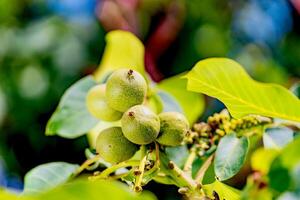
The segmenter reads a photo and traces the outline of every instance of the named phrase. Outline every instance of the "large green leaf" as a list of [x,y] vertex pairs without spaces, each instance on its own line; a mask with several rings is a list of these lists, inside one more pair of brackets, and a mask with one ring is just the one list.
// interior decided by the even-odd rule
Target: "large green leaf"
[[24,194],[34,194],[39,193],[55,188],[55,187],[68,181],[72,174],[76,171],[79,166],[75,164],[71,164],[63,162],[52,162],[54,163],[49,163],[40,165],[36,167],[31,170],[25,175],[24,186]]
[[243,165],[245,161],[248,150],[249,145],[248,138],[245,137],[237,138],[235,134],[230,134],[225,136],[221,139],[221,140],[217,148],[214,163],[214,167],[215,173],[217,177],[220,181],[226,180],[237,174]]
[[274,117],[296,121],[300,121],[300,102],[296,96],[295,96],[289,91],[280,85],[260,83],[252,79],[239,64],[232,60],[224,58],[211,58],[198,62],[195,66],[186,76],[188,80],[187,88],[191,91],[200,92],[218,99],[224,103],[234,117],[239,118],[249,114],[256,114],[270,117]]
[[210,184],[204,185],[203,184],[203,189],[206,195],[211,198],[214,199],[218,199],[215,197],[217,194],[220,200],[226,199],[224,200],[240,200],[240,191],[225,184],[216,180],[216,181]]
[[92,77],[88,76],[80,80],[73,85],[66,91],[61,100],[56,110],[50,119],[47,124],[46,131],[46,135],[54,135],[56,134],[62,137],[68,138],[72,139],[80,136],[85,134],[97,124],[98,120],[90,115],[89,111],[87,110],[85,101],[87,93],[91,87],[97,84]]
[[164,80],[160,82],[157,86],[159,88],[171,94],[178,101],[189,121],[192,124],[196,121],[203,112],[204,110],[204,106],[205,104],[203,95],[202,95],[192,92],[186,90],[187,81],[186,80],[181,78],[184,74],[180,74]]
[[101,80],[110,73],[117,69],[122,68],[130,68],[136,70],[145,75],[144,64],[144,47],[141,41],[133,34],[129,32],[118,30],[109,32],[106,36],[106,42],[107,42],[103,56],[99,67],[95,73],[96,80],[99,81]]

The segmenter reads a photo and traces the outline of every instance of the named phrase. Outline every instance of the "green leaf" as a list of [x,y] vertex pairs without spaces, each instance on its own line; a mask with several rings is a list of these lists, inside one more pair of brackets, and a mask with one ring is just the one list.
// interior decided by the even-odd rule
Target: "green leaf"
[[167,93],[163,91],[159,91],[157,94],[160,98],[162,102],[163,106],[163,110],[161,111],[166,112],[174,111],[181,113],[183,113],[183,111],[181,107],[178,103],[174,97]]
[[76,181],[69,184],[66,184],[54,190],[47,193],[41,195],[38,199],[43,200],[60,200],[58,199],[67,200],[81,200],[85,199],[92,200],[106,199],[119,200],[137,200],[141,199],[146,200],[154,200],[156,199],[154,195],[148,192],[144,192],[139,195],[133,194],[135,193],[130,192],[128,186],[118,182],[102,181]]
[[108,199],[115,200],[155,200],[157,199],[151,192],[145,191],[139,194],[134,193],[130,191],[128,186],[119,182],[103,181],[97,181],[77,180],[60,186],[49,191],[32,196],[33,195],[25,195],[19,196],[19,195],[0,190],[0,199],[7,200],[81,200],[85,199],[92,200]]
[[203,189],[206,195],[211,198],[214,199],[216,199],[214,195],[216,192],[220,200],[224,200],[222,199],[229,200],[240,200],[240,191],[225,184],[216,180],[216,181],[210,184],[204,185],[203,184]]
[[51,117],[47,124],[46,131],[46,135],[58,135],[62,137],[72,139],[81,136],[85,134],[96,125],[99,120],[91,116],[89,112],[86,107],[86,103],[85,100],[87,93],[91,87],[97,84],[92,77],[88,76],[80,80],[73,85],[66,91],[61,100],[56,110]]
[[173,96],[174,96],[182,108],[190,123],[193,124],[199,117],[203,112],[204,110],[205,103],[203,95],[202,95],[192,92],[186,90],[187,81],[186,80],[181,78],[184,74],[180,74],[164,80],[157,84],[157,87],[167,92]]
[[79,166],[75,164],[71,164],[63,162],[53,162],[51,163],[43,164],[36,167],[31,170],[25,175],[24,184],[24,194],[34,194],[46,191],[55,188],[55,187],[68,181],[72,174],[76,171]]
[[130,68],[137,71],[141,72],[145,77],[144,62],[144,47],[141,41],[133,34],[129,32],[118,30],[109,32],[106,36],[106,42],[107,42],[103,56],[99,67],[95,73],[95,77],[97,81],[101,80],[110,73],[117,69],[122,68]]
[[197,63],[191,71],[185,76],[188,80],[187,88],[191,91],[200,92],[218,99],[224,103],[233,117],[240,118],[249,114],[256,114],[270,117],[274,117],[296,121],[300,121],[300,102],[296,96],[295,96],[289,91],[280,85],[260,83],[252,79],[239,64],[232,60],[224,58],[209,58],[211,59],[206,59]]
[[221,139],[216,151],[216,156],[214,162],[214,168],[216,176],[217,176],[220,181],[226,180],[232,177],[239,172],[245,161],[248,150],[249,145],[248,138],[245,137],[237,138],[235,134],[230,134],[225,136]]
[[280,149],[293,140],[294,135],[293,130],[290,129],[285,127],[277,127],[275,128],[268,128],[266,129],[264,134],[263,135],[263,139],[264,147],[267,148],[271,148]]
[[184,146],[172,147],[167,147],[166,149],[166,153],[167,157],[171,160],[178,166],[182,168],[184,165],[187,158],[189,154],[189,150],[188,150],[186,145],[182,145]]

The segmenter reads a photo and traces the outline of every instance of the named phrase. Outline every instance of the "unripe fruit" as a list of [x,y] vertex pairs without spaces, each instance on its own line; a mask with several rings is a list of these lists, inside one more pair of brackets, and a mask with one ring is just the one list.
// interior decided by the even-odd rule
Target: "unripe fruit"
[[182,144],[185,135],[189,129],[189,125],[188,121],[185,116],[177,112],[166,112],[159,114],[159,115],[161,127],[160,125],[160,133],[157,139],[156,139],[160,144],[168,146],[177,146]]
[[89,111],[93,116],[101,120],[108,121],[115,121],[119,120],[122,116],[123,113],[120,112],[109,107],[106,100],[105,95],[105,85],[103,84],[101,85],[97,85],[90,89],[87,95],[86,100],[86,104]]
[[124,112],[134,105],[142,104],[146,95],[147,89],[147,84],[145,80],[141,74],[133,70],[127,69],[121,69],[116,71],[108,78],[107,83],[106,95],[109,106],[114,109],[119,111]]
[[125,138],[120,127],[112,127],[102,131],[97,138],[96,145],[96,150],[104,160],[112,164],[115,164],[129,159],[134,155],[137,150],[137,146]]
[[121,120],[122,128],[125,137],[133,143],[142,145],[144,144],[148,144],[154,141],[156,141],[155,140],[159,133],[160,126],[160,122],[159,117],[148,108],[145,106],[141,105],[137,105],[137,106],[132,107],[124,113]]

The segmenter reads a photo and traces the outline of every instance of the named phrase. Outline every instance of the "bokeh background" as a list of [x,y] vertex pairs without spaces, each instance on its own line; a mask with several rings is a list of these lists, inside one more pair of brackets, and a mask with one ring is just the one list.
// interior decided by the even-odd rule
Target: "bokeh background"
[[[65,89],[80,78],[93,72],[97,67],[101,59],[105,44],[104,36],[109,30],[121,29],[133,32],[142,40],[145,46],[145,66],[152,79],[157,82],[165,78],[190,69],[198,60],[210,57],[229,57],[239,61],[255,79],[264,82],[275,82],[288,87],[300,77],[300,0],[133,0],[0,0],[0,186],[21,191],[23,177],[26,172],[35,166],[45,162],[58,161],[81,163],[85,159],[84,150],[88,145],[85,136],[75,140],[44,136],[45,125],[57,105],[59,100]],[[175,188],[156,185],[152,183],[147,187],[164,199],[177,199],[177,192]],[[207,106],[207,112],[204,116],[221,108],[216,102],[210,102]]]

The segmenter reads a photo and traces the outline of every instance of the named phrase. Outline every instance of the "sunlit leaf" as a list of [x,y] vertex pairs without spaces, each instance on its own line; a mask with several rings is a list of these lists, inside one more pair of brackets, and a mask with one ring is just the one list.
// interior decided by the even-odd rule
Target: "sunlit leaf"
[[216,180],[216,181],[210,184],[204,185],[203,184],[203,189],[206,195],[211,198],[213,199],[217,199],[215,197],[217,194],[220,200],[226,199],[224,200],[240,200],[240,191],[225,184]]
[[91,87],[97,84],[92,77],[89,76],[82,79],[77,82],[66,91],[61,100],[56,110],[50,119],[47,124],[46,131],[46,135],[58,135],[62,137],[72,139],[81,136],[85,134],[97,124],[98,120],[90,115],[89,111],[87,110],[85,101],[87,93]]
[[230,134],[225,136],[221,139],[216,151],[216,154],[214,162],[214,167],[215,173],[219,180],[221,181],[226,180],[237,174],[243,165],[245,161],[249,146],[248,138],[245,137],[237,138],[235,134]]
[[40,165],[36,167],[31,170],[25,175],[24,184],[24,194],[33,194],[42,192],[55,188],[55,187],[68,181],[72,174],[76,171],[79,166],[75,164],[71,164],[63,162],[52,162],[54,163],[49,163]]
[[289,91],[280,85],[260,83],[252,79],[239,64],[232,60],[224,58],[211,58],[198,62],[195,66],[186,76],[188,80],[187,88],[191,91],[204,93],[205,94],[216,98],[223,102],[229,110],[233,117],[239,118],[249,114],[256,114],[270,117],[274,117],[296,121],[300,121],[300,102],[296,96],[295,96]]
[[203,112],[204,110],[204,104],[205,106],[204,98],[202,95],[192,92],[186,90],[186,86],[187,82],[186,80],[181,78],[184,74],[180,74],[164,80],[160,82],[157,86],[159,88],[169,93],[173,96],[174,96],[182,108],[189,121],[191,124],[195,122]]
[[122,68],[130,68],[140,72],[145,76],[144,63],[144,47],[141,41],[133,34],[129,32],[118,30],[109,32],[106,36],[106,45],[102,60],[99,67],[95,73],[95,77],[97,81],[101,80],[108,74],[117,69]]
[[274,148],[279,149],[283,147],[287,144],[293,140],[294,134],[292,130],[288,128],[284,127],[277,127],[275,128],[268,128],[266,129],[264,134],[263,135],[263,139],[264,147],[267,148]]

